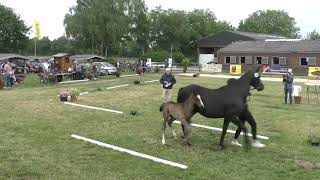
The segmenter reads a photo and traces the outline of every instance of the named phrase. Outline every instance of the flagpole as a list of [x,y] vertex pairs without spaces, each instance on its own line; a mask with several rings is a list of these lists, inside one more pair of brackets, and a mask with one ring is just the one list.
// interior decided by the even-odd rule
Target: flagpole
[[37,53],[37,42],[36,44],[37,38],[35,36],[34,40],[35,38],[34,43],[34,55],[35,59],[37,55],[36,51]]

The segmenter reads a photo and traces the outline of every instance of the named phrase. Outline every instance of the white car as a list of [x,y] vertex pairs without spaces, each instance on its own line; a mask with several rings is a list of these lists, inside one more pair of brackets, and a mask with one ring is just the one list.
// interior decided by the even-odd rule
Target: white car
[[99,70],[101,75],[106,75],[115,74],[115,73],[117,70],[118,69],[111,64],[106,62],[94,62],[94,65],[96,65],[98,70]]

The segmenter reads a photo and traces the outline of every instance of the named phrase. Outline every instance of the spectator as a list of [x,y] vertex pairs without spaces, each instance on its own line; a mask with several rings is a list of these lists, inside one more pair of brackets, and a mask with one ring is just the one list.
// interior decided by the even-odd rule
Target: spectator
[[285,104],[287,104],[288,96],[289,94],[289,101],[291,105],[292,103],[292,94],[293,82],[294,78],[293,80],[293,74],[290,72],[287,73],[287,74],[283,76],[284,89],[285,97]]
[[167,102],[171,100],[172,92],[173,85],[176,83],[176,80],[174,76],[172,75],[171,70],[170,68],[166,68],[165,70],[165,74],[161,77],[160,82],[162,85],[163,83],[163,96],[164,102]]
[[3,69],[5,83],[5,87],[10,87],[12,86],[10,78],[10,75],[12,71],[11,65],[10,67],[8,60],[4,65],[4,69],[3,67],[4,71]]

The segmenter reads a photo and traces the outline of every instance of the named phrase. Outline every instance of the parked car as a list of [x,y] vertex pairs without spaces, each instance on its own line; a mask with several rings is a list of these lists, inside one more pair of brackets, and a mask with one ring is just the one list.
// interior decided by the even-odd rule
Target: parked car
[[115,73],[117,70],[117,68],[111,64],[106,62],[94,62],[94,63],[97,67],[100,72],[100,75],[106,75],[115,74]]
[[38,73],[39,72],[39,68],[40,66],[38,61],[31,61],[27,63],[28,71],[30,73]]

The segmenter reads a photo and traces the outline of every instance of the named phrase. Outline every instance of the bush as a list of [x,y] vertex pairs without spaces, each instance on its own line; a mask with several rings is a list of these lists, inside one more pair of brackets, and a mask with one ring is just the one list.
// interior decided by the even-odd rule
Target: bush
[[183,67],[183,73],[186,73],[187,69],[190,64],[190,60],[188,58],[184,58],[186,59],[183,59],[181,63]]
[[24,87],[39,87],[43,85],[40,81],[40,77],[36,74],[28,74],[25,79],[23,85],[24,83]]
[[310,133],[308,137],[308,142],[312,145],[319,145],[320,143],[320,136],[310,131]]

